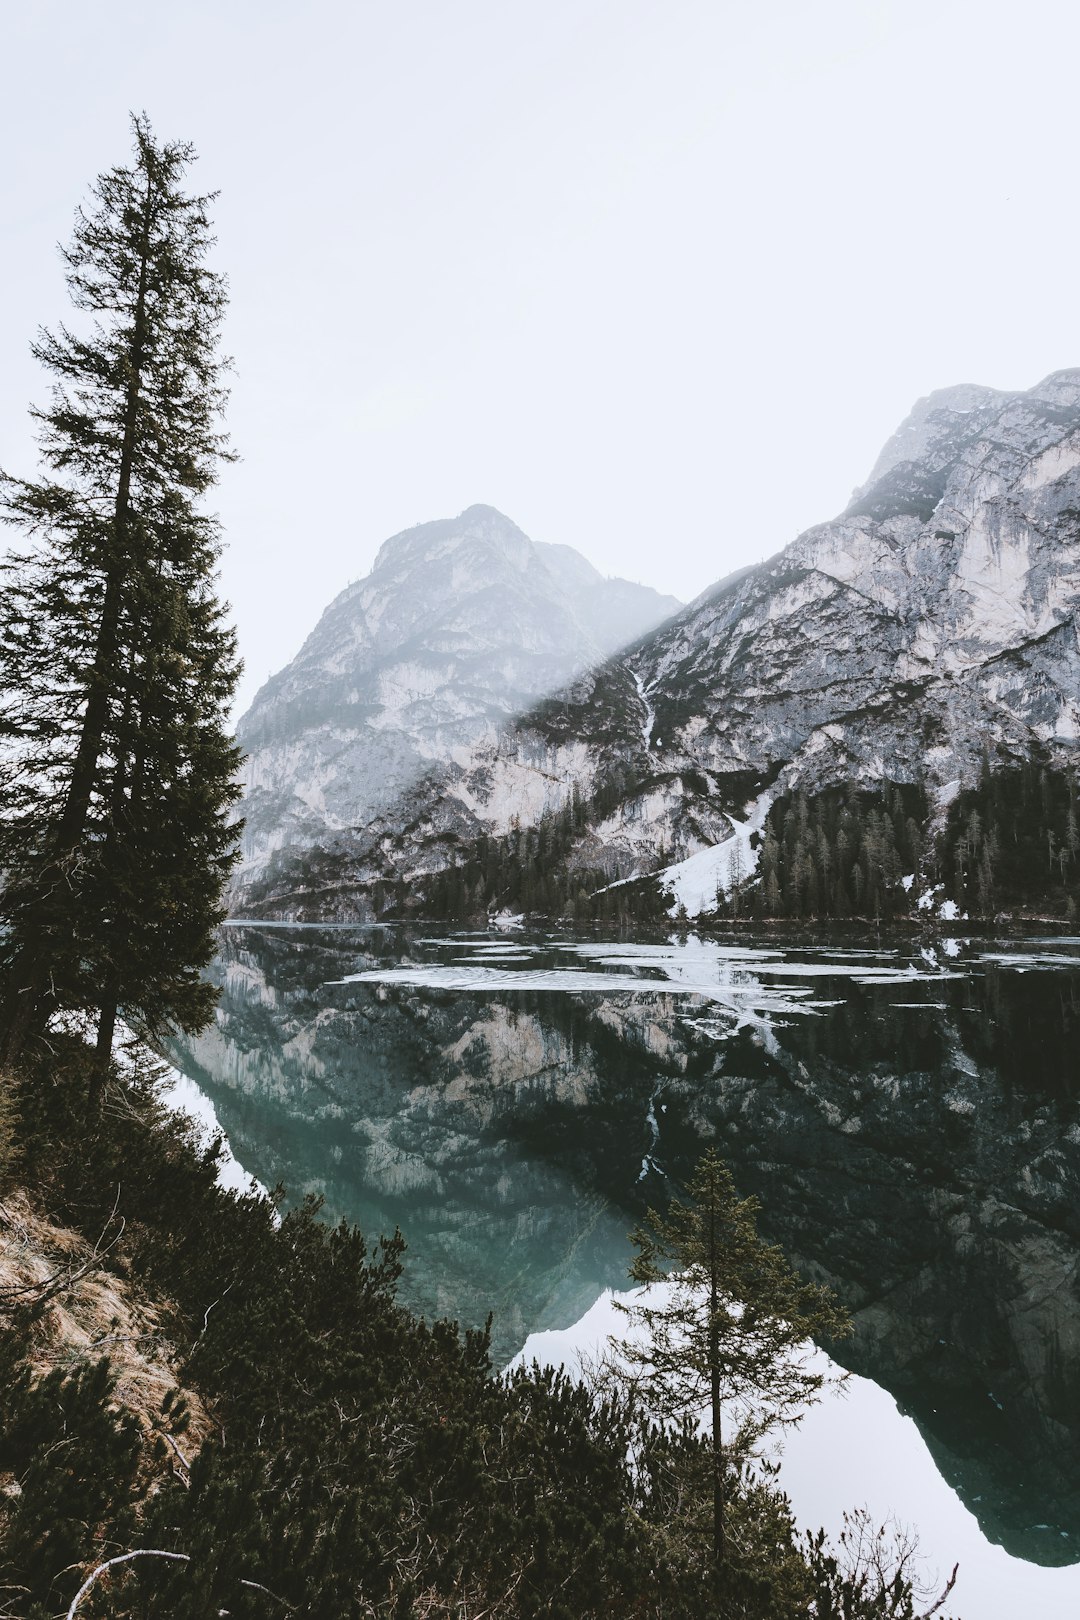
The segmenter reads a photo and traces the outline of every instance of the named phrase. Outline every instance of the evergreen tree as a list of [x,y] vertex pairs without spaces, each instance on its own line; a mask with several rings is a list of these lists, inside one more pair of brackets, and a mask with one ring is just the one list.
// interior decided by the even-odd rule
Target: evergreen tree
[[219,423],[226,396],[217,345],[225,303],[225,283],[204,261],[213,242],[208,214],[211,197],[186,194],[182,179],[195,154],[187,144],[157,142],[143,115],[133,120],[134,160],[99,177],[64,254],[72,302],[89,320],[40,335],[32,350],[54,379],[50,403],[36,412],[44,474],[36,482],[0,474],[1,515],[32,538],[4,563],[0,617],[0,740],[8,764],[0,801],[0,969],[7,1059],[11,1062],[57,1008],[96,1018],[100,1080],[108,1061],[118,1005],[141,1026],[197,1028],[208,1018],[213,998],[197,972],[209,959],[237,830],[228,824],[238,757],[222,722],[238,672],[234,640],[214,591],[219,526],[199,505],[229,451]]
[[[768,1428],[795,1421],[824,1385],[824,1374],[810,1365],[803,1351],[811,1337],[840,1337],[849,1331],[848,1320],[826,1289],[800,1282],[777,1247],[766,1244],[756,1233],[757,1199],[738,1199],[732,1176],[715,1151],[707,1151],[690,1180],[688,1203],[673,1201],[666,1216],[649,1209],[643,1226],[631,1235],[638,1252],[629,1274],[639,1284],[667,1283],[666,1291],[621,1308],[637,1332],[617,1344],[618,1368],[650,1412],[663,1421],[686,1421],[707,1407],[711,1418],[714,1571],[717,1590],[722,1589],[726,1561],[725,1506],[729,1479],[754,1443]],[[736,1430],[728,1439],[723,1414],[733,1407],[739,1416]]]

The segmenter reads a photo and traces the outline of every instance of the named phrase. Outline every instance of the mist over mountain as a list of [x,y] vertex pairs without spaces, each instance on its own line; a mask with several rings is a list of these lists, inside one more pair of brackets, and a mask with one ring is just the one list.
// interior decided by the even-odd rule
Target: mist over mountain
[[417,788],[343,839],[318,869],[280,865],[246,898],[286,913],[362,912],[373,884],[395,884],[398,898],[483,838],[501,837],[581,805],[557,858],[564,866],[621,881],[717,848],[741,847],[747,860],[769,804],[782,794],[847,785],[920,784],[938,826],[950,802],[984,772],[1026,762],[1071,767],[1080,737],[1080,370],[1067,370],[1022,393],[962,385],[920,399],[842,515],[810,529],[765,563],[720,582],[687,608],[602,664],[589,667],[521,718],[465,743]]
[[624,579],[605,578],[570,546],[532,542],[515,524],[491,507],[476,505],[456,517],[423,524],[385,541],[368,576],[350,585],[332,602],[294,660],[264,685],[237,729],[246,754],[242,877],[249,882],[275,850],[301,851],[366,824],[410,789],[430,766],[443,763],[466,766],[480,747],[494,745],[507,721],[679,609],[678,600]]

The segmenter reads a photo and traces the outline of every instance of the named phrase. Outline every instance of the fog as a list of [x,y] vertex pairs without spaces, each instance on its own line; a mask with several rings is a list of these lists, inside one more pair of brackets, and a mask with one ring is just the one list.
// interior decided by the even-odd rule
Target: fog
[[46,390],[27,348],[35,329],[67,316],[57,250],[91,178],[129,152],[128,110],[146,108],[159,135],[196,143],[199,187],[220,190],[216,263],[232,281],[227,346],[237,363],[229,424],[242,458],[216,492],[228,544],[222,572],[248,666],[241,702],[294,652],[323,607],[395,530],[481,502],[497,505],[536,539],[574,544],[598,566],[686,597],[839,510],[918,395],[961,380],[1019,389],[1080,360],[1076,326],[1075,75],[1080,16],[1070,4],[837,0],[749,8],[716,0],[551,0],[528,6],[481,0],[285,4],[183,0],[169,9],[99,0],[4,6],[6,196],[3,217],[4,300],[0,336],[0,464],[17,473],[34,466],[26,405]]

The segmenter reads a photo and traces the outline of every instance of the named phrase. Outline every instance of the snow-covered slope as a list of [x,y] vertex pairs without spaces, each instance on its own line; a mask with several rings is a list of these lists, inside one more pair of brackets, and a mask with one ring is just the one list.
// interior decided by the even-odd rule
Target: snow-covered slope
[[362,884],[381,865],[406,880],[445,861],[453,839],[525,824],[564,804],[574,788],[585,798],[605,789],[572,860],[605,870],[612,881],[692,856],[757,822],[766,795],[845,782],[921,781],[940,804],[976,777],[985,751],[999,762],[1043,751],[1060,763],[1076,759],[1080,732],[1080,369],[1056,373],[1026,393],[1008,393],[971,386],[942,390],[917,403],[842,516],[809,530],[763,565],[724,580],[668,622],[454,764],[385,816],[373,841],[352,853],[352,876]]
[[571,547],[534,543],[493,507],[473,506],[457,518],[428,523],[395,536],[382,545],[370,575],[345,589],[328,608],[296,658],[261,689],[237,731],[246,752],[243,853],[238,894],[257,876],[275,851],[301,852],[361,826],[411,789],[433,763],[469,763],[479,745],[493,743],[508,719],[678,610],[679,601],[628,581],[604,578]]

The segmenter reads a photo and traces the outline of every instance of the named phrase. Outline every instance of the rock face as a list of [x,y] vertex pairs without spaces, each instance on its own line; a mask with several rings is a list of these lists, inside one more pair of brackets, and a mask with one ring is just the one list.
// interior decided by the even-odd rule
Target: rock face
[[571,547],[533,543],[513,523],[489,506],[473,506],[456,518],[424,524],[385,542],[368,577],[347,587],[331,604],[295,659],[261,689],[237,731],[246,752],[242,886],[259,873],[275,850],[302,851],[358,826],[408,792],[421,774],[435,763],[467,763],[480,745],[492,743],[508,720],[677,610],[679,601],[623,579],[605,579]]
[[1028,393],[1011,395],[969,387],[946,390],[918,403],[840,519],[812,528],[735,590],[712,595],[650,641],[632,664],[652,698],[667,751],[720,775],[746,771],[816,786],[842,780],[925,779],[942,789],[955,778],[970,779],[984,746],[1025,756],[1035,741],[1073,750],[1080,732],[1080,666],[1076,622],[1080,593],[1080,371],[1058,373]]
[[[462,752],[341,852],[318,895],[302,871],[284,874],[258,898],[279,915],[363,914],[364,896],[378,877],[408,888],[481,831],[501,834],[603,789],[571,859],[617,881],[740,839],[742,857],[771,797],[789,789],[892,780],[923,783],[939,807],[977,777],[985,755],[994,764],[1039,756],[1059,765],[1075,761],[1080,740],[1080,369],[1056,373],[1026,393],[964,386],[935,393],[917,404],[841,517],[807,531],[770,561],[720,582],[681,613],[500,732]],[[716,872],[698,886],[715,894]]]

